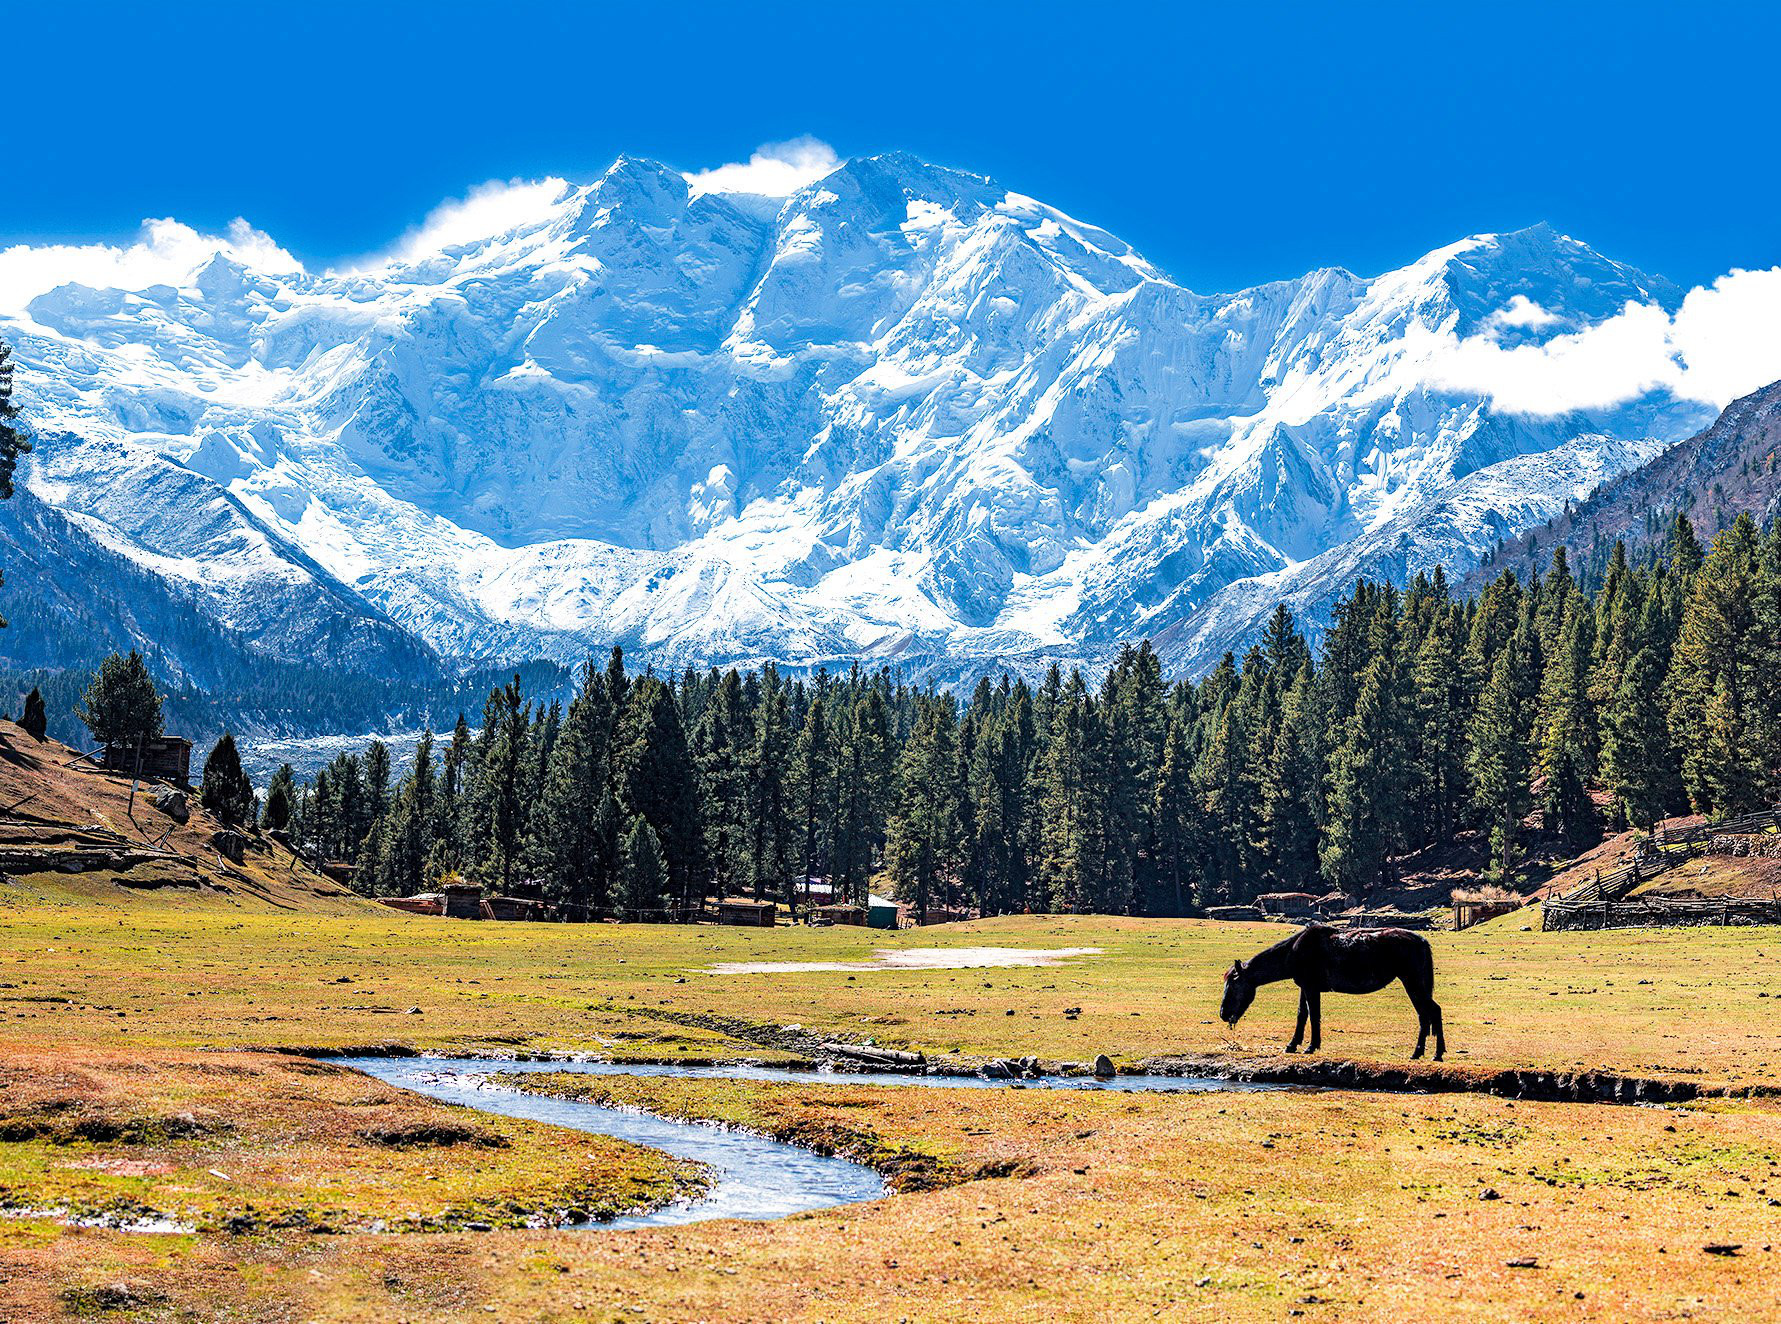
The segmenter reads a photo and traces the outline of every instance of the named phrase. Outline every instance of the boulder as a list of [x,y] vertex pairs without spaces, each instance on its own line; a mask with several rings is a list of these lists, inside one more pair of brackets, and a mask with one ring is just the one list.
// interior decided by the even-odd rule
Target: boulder
[[1092,1069],[1094,1075],[1098,1078],[1112,1078],[1116,1073],[1116,1069],[1111,1059],[1105,1054],[1098,1054],[1094,1060]]
[[237,832],[225,829],[213,833],[209,839],[209,843],[222,857],[235,864],[239,865],[244,862],[247,842],[245,837]]
[[152,803],[155,809],[165,814],[179,824],[186,824],[191,816],[189,806],[185,792],[172,788],[164,788],[153,796]]

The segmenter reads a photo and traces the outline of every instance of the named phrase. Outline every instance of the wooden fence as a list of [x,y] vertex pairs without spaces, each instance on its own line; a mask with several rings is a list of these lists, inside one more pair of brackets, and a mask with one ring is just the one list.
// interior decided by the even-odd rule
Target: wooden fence
[[1543,928],[1550,931],[1573,929],[1767,925],[1781,924],[1781,901],[1742,898],[1704,899],[1633,898],[1616,901],[1571,904],[1547,902],[1543,908]]
[[1542,907],[1542,929],[1781,923],[1781,901],[1727,898],[1722,900],[1627,899],[1641,883],[1714,848],[1716,839],[1757,835],[1781,828],[1781,806],[1714,823],[1705,823],[1671,831],[1659,826],[1647,841],[1640,843],[1630,864],[1606,873],[1599,872],[1589,881],[1545,902]]

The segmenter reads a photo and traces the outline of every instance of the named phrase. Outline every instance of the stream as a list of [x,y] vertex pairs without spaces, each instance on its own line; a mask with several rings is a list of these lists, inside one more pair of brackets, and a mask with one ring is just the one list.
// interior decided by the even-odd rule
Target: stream
[[1248,1091],[1278,1087],[1198,1077],[1122,1076],[1103,1081],[1084,1077],[1051,1077],[1015,1082],[968,1076],[927,1076],[874,1072],[832,1072],[743,1065],[701,1066],[560,1061],[517,1061],[495,1058],[464,1059],[364,1057],[342,1059],[340,1063],[400,1088],[490,1114],[533,1121],[614,1137],[708,1165],[716,1180],[699,1199],[674,1203],[655,1211],[579,1226],[617,1230],[675,1225],[720,1218],[764,1220],[880,1198],[888,1190],[881,1176],[863,1165],[757,1135],[708,1123],[673,1120],[640,1111],[530,1094],[489,1080],[494,1073],[544,1072],[823,1084],[854,1084],[916,1088],[1179,1092]]

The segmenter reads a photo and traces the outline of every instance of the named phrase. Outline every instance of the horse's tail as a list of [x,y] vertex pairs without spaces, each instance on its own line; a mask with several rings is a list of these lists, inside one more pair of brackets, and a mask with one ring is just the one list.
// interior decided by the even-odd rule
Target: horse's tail
[[1417,946],[1415,963],[1418,973],[1423,980],[1426,988],[1432,992],[1434,985],[1434,955],[1432,945],[1427,938],[1417,933]]

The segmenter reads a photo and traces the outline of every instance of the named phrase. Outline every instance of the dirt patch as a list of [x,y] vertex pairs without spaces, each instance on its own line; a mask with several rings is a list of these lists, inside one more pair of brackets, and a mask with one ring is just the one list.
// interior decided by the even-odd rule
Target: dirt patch
[[1092,947],[1049,949],[978,947],[974,948],[935,948],[879,949],[872,961],[848,961],[722,962],[703,968],[702,973],[722,974],[985,969],[1048,967],[1102,954],[1103,949]]
[[394,1148],[450,1147],[464,1145],[493,1149],[509,1147],[510,1141],[504,1136],[472,1126],[447,1123],[416,1123],[401,1126],[363,1129],[357,1133],[360,1139],[375,1145]]

